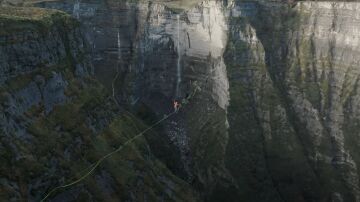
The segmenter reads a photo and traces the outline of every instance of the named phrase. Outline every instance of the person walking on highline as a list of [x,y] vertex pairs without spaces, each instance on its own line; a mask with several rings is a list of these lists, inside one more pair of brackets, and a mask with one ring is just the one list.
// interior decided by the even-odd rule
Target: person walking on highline
[[179,111],[180,107],[180,103],[177,101],[175,99],[173,103],[174,107],[174,112],[178,113],[177,112]]

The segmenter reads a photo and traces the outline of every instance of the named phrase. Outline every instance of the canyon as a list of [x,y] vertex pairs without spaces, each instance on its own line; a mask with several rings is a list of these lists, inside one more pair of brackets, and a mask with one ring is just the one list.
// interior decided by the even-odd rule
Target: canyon
[[39,201],[52,189],[76,179],[98,159],[117,148],[174,110],[172,104],[175,99],[183,104],[178,112],[129,145],[124,145],[124,150],[105,161],[92,175],[77,185],[52,193],[50,201],[360,201],[359,176],[360,152],[360,93],[359,89],[360,61],[360,2],[273,1],[207,0],[203,1],[81,0],[2,0],[0,10],[0,153],[0,201]]

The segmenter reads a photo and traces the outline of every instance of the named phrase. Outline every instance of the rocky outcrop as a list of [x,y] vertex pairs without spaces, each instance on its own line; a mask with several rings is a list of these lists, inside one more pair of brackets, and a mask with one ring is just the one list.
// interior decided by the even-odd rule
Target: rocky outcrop
[[[1,36],[0,59],[1,63],[0,82],[16,77],[22,74],[34,72],[36,68],[48,69],[57,64],[67,62],[66,60],[73,60],[76,58],[82,58],[84,54],[83,48],[85,43],[79,35],[81,30],[72,28],[76,26],[75,22],[71,22],[67,20],[64,13],[58,13],[54,11],[50,11],[46,12],[41,10],[37,13],[32,15],[37,10],[31,9],[22,16],[16,16],[25,11],[18,9],[16,10],[5,7],[1,9],[2,13]],[[79,64],[77,68],[84,69],[83,72],[87,74],[89,70],[83,66],[90,66],[82,61],[73,61]],[[25,30],[21,27],[27,26],[26,20],[33,20],[34,25]],[[16,17],[23,17],[23,20],[17,20]],[[69,44],[61,43],[65,41]]]

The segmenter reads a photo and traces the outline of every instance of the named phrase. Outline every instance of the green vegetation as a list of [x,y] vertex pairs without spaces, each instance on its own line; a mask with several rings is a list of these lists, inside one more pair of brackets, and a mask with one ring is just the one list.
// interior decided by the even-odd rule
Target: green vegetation
[[65,30],[72,28],[77,25],[78,25],[76,21],[72,19],[69,15],[63,12],[55,10],[27,7],[10,7],[0,7],[0,26],[1,24],[0,36],[6,36],[10,35],[16,40],[14,34],[18,32],[31,31],[45,33],[51,28],[55,25],[62,25]]
[[[95,80],[89,77],[81,81],[76,78],[65,68],[61,70],[65,76],[68,83],[66,94],[72,101],[56,107],[49,115],[45,115],[41,105],[35,106],[26,113],[27,117],[35,120],[28,126],[28,132],[34,137],[31,146],[19,140],[13,141],[22,154],[26,154],[21,161],[13,162],[14,156],[10,147],[1,150],[1,159],[3,163],[0,167],[1,172],[6,179],[17,181],[19,176],[25,187],[33,178],[42,178],[46,181],[52,181],[51,187],[44,187],[37,191],[36,197],[40,199],[46,191],[60,184],[59,179],[65,178],[67,182],[79,178],[83,170],[103,156],[136,135],[147,127],[142,121],[129,114],[117,115],[118,110],[102,86]],[[195,200],[184,182],[175,177],[166,167],[151,155],[146,139],[140,138],[100,165],[96,172],[82,183],[97,200],[113,201],[120,198],[124,200],[129,199],[131,191],[136,190],[139,183],[145,183],[135,197],[141,201],[144,193],[148,193],[148,198],[155,200],[161,195],[167,200],[191,201]],[[109,173],[115,193],[108,195],[103,191],[103,185],[98,183],[96,176],[102,175],[103,172]],[[93,131],[87,121],[89,117],[95,118],[91,124],[99,124],[97,118],[106,116],[107,124],[98,132]],[[163,191],[169,186],[164,182],[158,180],[159,175],[174,183],[174,187],[171,188],[175,195],[169,196]],[[5,190],[0,190],[0,196],[7,200],[10,192]],[[43,173],[51,173],[55,165],[56,171],[49,177]],[[86,193],[82,193],[79,199],[89,197]],[[53,164],[51,159],[55,159],[59,163]],[[11,171],[15,171],[18,175],[14,176]],[[148,135],[154,135],[152,131]],[[67,190],[60,190],[61,193]]]
[[[67,83],[65,94],[68,99],[66,104],[55,106],[49,115],[45,113],[43,103],[32,107],[20,117],[10,116],[16,123],[26,123],[25,129],[31,141],[25,141],[13,134],[1,134],[0,149],[0,159],[2,163],[0,167],[0,183],[13,182],[20,187],[18,199],[28,201],[30,196],[39,201],[46,192],[55,187],[79,178],[90,165],[148,127],[143,121],[130,114],[125,113],[119,114],[120,110],[115,104],[104,87],[96,80],[90,76],[83,78],[74,77],[74,67],[78,61],[82,62],[86,57],[82,54],[82,50],[75,56],[71,54],[70,39],[66,34],[76,28],[77,22],[65,13],[53,10],[30,8],[0,7],[0,26],[5,28],[0,30],[0,35],[9,38],[5,45],[12,43],[21,44],[16,34],[26,32],[32,32],[35,36],[51,34],[55,30],[59,33],[66,52],[65,58],[51,67],[39,64],[37,68],[29,73],[24,73],[8,80],[0,87],[0,100],[6,99],[6,95],[14,93],[24,88],[39,75],[45,78],[45,82],[54,72],[61,73]],[[155,158],[145,138],[139,138],[120,152],[110,158],[100,165],[96,172],[80,184],[85,189],[80,191],[76,201],[87,201],[91,198],[100,201],[124,201],[134,197],[139,201],[149,200],[158,201],[161,197],[166,201],[195,201],[194,195],[187,183],[181,180],[171,173],[168,168]],[[16,192],[10,187],[0,186],[0,201],[10,201]],[[34,179],[41,182],[41,186],[28,190],[34,184]],[[51,196],[66,192],[70,190],[61,190]],[[152,130],[147,135],[157,135]],[[68,188],[76,191],[78,186]],[[109,183],[106,187],[102,182]]]

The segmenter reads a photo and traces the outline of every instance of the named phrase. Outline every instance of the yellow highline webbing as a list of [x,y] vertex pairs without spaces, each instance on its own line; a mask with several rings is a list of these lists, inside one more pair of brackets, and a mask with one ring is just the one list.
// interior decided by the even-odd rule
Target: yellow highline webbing
[[173,112],[167,115],[163,118],[146,129],[137,135],[127,141],[123,144],[118,147],[117,149],[112,152],[109,153],[98,160],[95,164],[96,165],[91,166],[85,170],[89,169],[91,170],[77,180],[74,181],[68,184],[56,187],[49,192],[41,201],[42,202],[44,202],[51,194],[60,189],[63,189],[74,185],[80,182],[86,178],[93,173],[94,170],[105,160],[114,154],[121,151],[124,147],[125,146],[131,143],[138,138],[142,136],[147,132],[162,122],[169,118],[173,115],[176,114],[176,111]]
[[[112,152],[111,152],[99,159],[96,163],[84,170],[86,170],[90,169],[91,170],[77,180],[74,181],[68,184],[56,187],[49,192],[40,202],[44,202],[51,194],[60,189],[63,189],[71,186],[76,184],[80,182],[86,178],[93,173],[94,170],[105,160],[114,154],[121,151],[123,147],[131,143],[138,138],[142,136],[147,132],[162,122],[166,120],[172,116],[173,115],[177,113],[177,111],[175,111],[165,116],[161,119],[137,135],[127,141],[122,145],[120,145],[117,149]],[[183,106],[187,104],[192,97],[194,97],[197,92],[201,90],[201,88],[196,84],[198,83],[194,83],[195,87],[194,91],[186,98],[181,102]],[[114,94],[113,97],[117,105],[119,105],[116,100]],[[132,115],[130,112],[126,111],[128,113]],[[134,123],[133,123],[137,129],[138,129]]]

